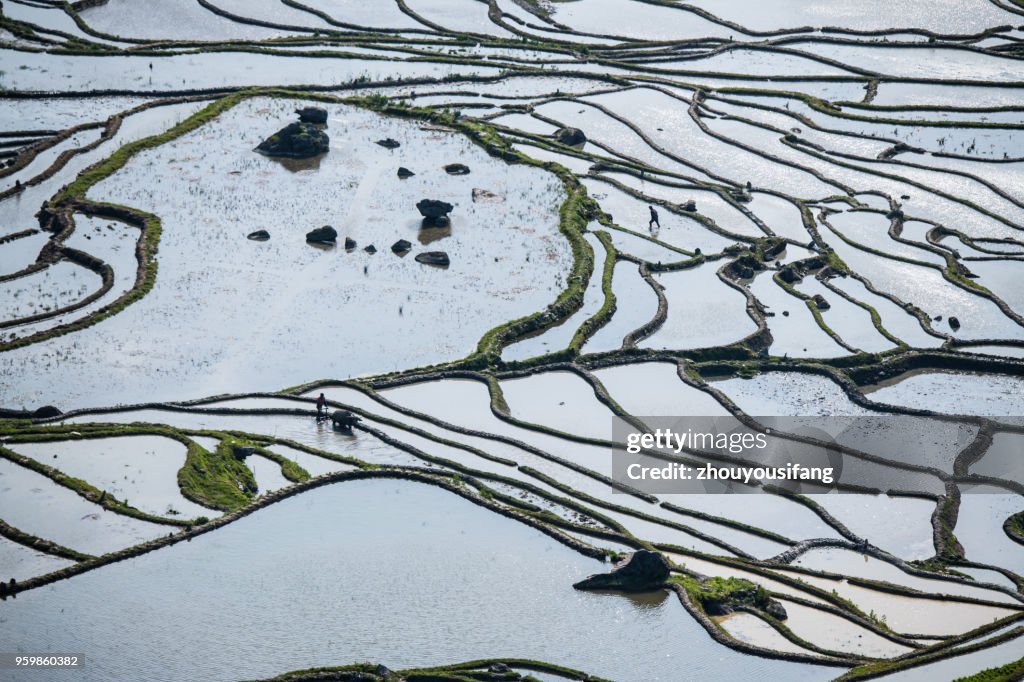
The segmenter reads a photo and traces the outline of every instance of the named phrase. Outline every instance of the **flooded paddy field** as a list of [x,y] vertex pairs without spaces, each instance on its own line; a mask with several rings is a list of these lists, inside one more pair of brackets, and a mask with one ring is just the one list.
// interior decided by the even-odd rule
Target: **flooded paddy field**
[[[0,672],[0,680],[510,679],[699,680],[1018,680],[1024,665],[1024,171],[1024,7],[1014,0],[917,0],[901,3],[590,0],[306,0],[2,1],[0,25],[0,651],[85,653],[86,669]],[[765,458],[785,456],[796,443],[823,442],[843,459],[838,485],[779,486],[751,481],[638,489],[615,478],[627,446],[612,423],[642,429],[699,418],[733,420],[781,439]],[[644,448],[660,462],[722,462],[713,452]]]

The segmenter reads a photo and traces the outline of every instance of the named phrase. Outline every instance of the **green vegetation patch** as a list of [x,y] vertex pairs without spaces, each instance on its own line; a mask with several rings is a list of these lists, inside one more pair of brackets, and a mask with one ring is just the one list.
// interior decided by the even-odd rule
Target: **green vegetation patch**
[[247,442],[237,438],[224,438],[212,453],[193,442],[189,444],[185,463],[178,473],[178,482],[183,495],[194,502],[210,508],[228,512],[237,510],[247,505],[257,493],[258,488],[252,473],[242,460],[235,457],[235,448],[254,447]]
[[1015,661],[999,667],[986,669],[972,675],[958,678],[952,682],[1015,682],[1024,679],[1024,657]]
[[710,615],[724,615],[732,612],[741,606],[748,606],[760,609],[766,608],[770,600],[769,592],[764,588],[748,580],[734,577],[713,577],[702,580],[686,575],[673,575],[669,580],[682,586],[695,604],[699,604],[704,611]]

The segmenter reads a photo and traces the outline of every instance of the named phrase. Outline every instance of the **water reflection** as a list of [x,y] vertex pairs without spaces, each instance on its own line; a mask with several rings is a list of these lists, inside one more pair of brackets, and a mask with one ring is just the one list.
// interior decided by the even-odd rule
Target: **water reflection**
[[[826,680],[835,670],[745,656],[713,642],[677,602],[662,595],[630,596],[577,592],[571,583],[606,566],[575,553],[536,530],[491,513],[439,488],[392,479],[329,485],[268,507],[208,535],[24,594],[2,605],[0,639],[9,650],[86,651],[90,666],[74,672],[76,682],[113,679],[214,680],[259,678],[307,667],[373,659],[395,668],[490,657],[515,657],[551,660],[615,680],[748,679],[755,676],[791,680]],[[131,619],[131,634],[124,634],[126,617]]]

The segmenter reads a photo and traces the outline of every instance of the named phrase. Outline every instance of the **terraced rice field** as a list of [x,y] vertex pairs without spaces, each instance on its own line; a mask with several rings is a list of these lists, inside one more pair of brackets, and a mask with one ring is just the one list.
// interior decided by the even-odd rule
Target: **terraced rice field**
[[[891,680],[1018,679],[1024,666],[1024,269],[1024,125],[1024,5],[1018,0],[916,0],[904,3],[767,0],[159,0],[2,0],[0,12],[0,653],[83,652],[83,669],[29,672],[0,667],[0,679],[149,680],[328,679]],[[734,486],[750,494],[647,493],[612,485],[613,418],[735,416],[756,424],[778,416],[865,426],[834,432],[848,467],[874,483],[831,490]],[[671,561],[670,579],[642,592],[577,592],[572,584],[639,549]],[[326,149],[306,159],[276,158],[253,151],[309,106],[324,110]],[[718,613],[700,591],[721,585],[758,594],[758,603]],[[349,431],[315,419],[319,394],[360,419]],[[423,198],[449,203],[449,219],[433,224],[416,210]],[[307,244],[306,233],[329,224],[337,242]]]

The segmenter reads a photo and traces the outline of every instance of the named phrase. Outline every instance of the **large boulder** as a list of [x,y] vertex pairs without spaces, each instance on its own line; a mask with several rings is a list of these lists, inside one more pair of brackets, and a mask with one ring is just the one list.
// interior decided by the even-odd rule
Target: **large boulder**
[[460,163],[452,163],[444,166],[444,170],[451,175],[466,175],[470,173],[470,169],[467,165]]
[[423,199],[415,205],[423,217],[423,225],[427,227],[442,227],[449,224],[448,215],[454,208],[452,204],[443,201],[431,199]]
[[397,172],[397,176],[401,179],[405,179],[411,177],[415,175],[415,173],[405,167],[399,167]]
[[767,614],[778,620],[788,620],[788,613],[782,604],[776,600],[772,599],[764,609]]
[[407,253],[411,250],[412,246],[411,242],[404,239],[400,239],[391,246],[391,250],[398,255],[403,255]]
[[781,239],[775,239],[769,238],[762,241],[762,246],[761,251],[763,260],[767,261],[774,259],[784,251],[788,243]]
[[270,239],[270,233],[264,229],[260,229],[262,230],[257,230],[248,234],[247,238],[250,240],[259,241],[266,241]]
[[790,263],[785,265],[778,271],[778,275],[781,280],[787,283],[792,284],[801,280],[802,276],[801,274],[794,264]]
[[415,256],[415,260],[420,263],[442,267],[446,267],[450,265],[450,260],[448,254],[443,251],[430,251],[420,253]]
[[670,568],[668,562],[660,553],[648,550],[637,550],[615,566],[610,572],[592,575],[573,585],[577,590],[594,590],[613,589],[629,591],[648,591],[662,587],[670,575]]
[[319,107],[308,106],[295,110],[301,122],[316,124],[326,124],[328,119],[328,114],[327,110]]
[[309,158],[327,152],[329,148],[329,138],[326,133],[311,123],[296,122],[290,124],[265,140],[257,146],[256,151],[265,155],[275,157],[298,158]]
[[584,144],[588,139],[581,129],[570,127],[564,127],[559,129],[554,133],[554,137],[562,144],[569,146],[575,146]]
[[306,236],[307,243],[322,244],[332,244],[336,242],[338,234],[336,230],[330,226],[326,225],[308,232]]
[[759,272],[766,268],[759,260],[749,253],[745,253],[724,268],[724,273],[732,279],[737,280],[751,279]]
[[32,414],[32,419],[47,419],[61,416],[63,414],[61,410],[51,404],[37,408]]

